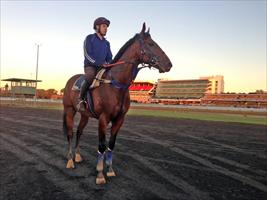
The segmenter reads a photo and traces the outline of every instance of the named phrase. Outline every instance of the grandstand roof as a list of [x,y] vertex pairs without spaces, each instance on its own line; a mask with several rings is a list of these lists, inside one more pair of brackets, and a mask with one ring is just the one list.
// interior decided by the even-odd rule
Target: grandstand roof
[[152,89],[154,87],[152,86],[141,86],[131,85],[129,89],[131,91],[148,91]]
[[185,80],[159,80],[159,82],[184,82],[199,81],[207,81],[210,79],[187,79]]
[[154,83],[149,81],[134,81],[133,85],[134,84],[150,84],[154,85]]
[[2,79],[2,81],[6,81],[19,82],[43,82],[40,80],[27,79],[17,78],[9,78],[7,79]]

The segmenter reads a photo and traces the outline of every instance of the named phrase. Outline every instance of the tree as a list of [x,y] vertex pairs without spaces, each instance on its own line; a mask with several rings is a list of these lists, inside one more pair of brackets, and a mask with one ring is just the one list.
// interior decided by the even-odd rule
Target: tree
[[53,89],[49,89],[47,90],[46,91],[45,98],[48,99],[50,99],[53,95],[57,95],[57,90]]
[[60,95],[63,95],[64,93],[65,88],[62,88],[60,91]]
[[264,94],[264,91],[262,90],[256,90],[256,94]]
[[37,89],[37,98],[45,98],[46,95],[46,91],[43,89]]

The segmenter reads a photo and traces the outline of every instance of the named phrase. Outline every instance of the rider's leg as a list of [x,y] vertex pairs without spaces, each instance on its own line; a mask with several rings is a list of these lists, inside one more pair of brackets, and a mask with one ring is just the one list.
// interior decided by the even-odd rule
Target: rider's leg
[[96,69],[93,67],[89,66],[84,68],[85,76],[86,77],[84,81],[82,83],[78,100],[77,110],[80,111],[85,111],[86,109],[85,104],[86,92],[87,92],[95,77],[96,73]]

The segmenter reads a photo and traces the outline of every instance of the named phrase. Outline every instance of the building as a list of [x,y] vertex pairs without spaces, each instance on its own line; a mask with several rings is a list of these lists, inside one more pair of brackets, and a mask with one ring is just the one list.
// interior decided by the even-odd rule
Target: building
[[20,78],[9,78],[7,79],[2,79],[2,81],[10,81],[10,86],[8,86],[8,84],[6,84],[8,89],[10,87],[8,90],[8,96],[19,97],[34,97],[35,95],[37,84],[37,82],[41,82],[41,80],[22,79]]
[[155,98],[176,99],[198,99],[202,98],[206,94],[218,94],[223,92],[224,90],[224,81],[223,76],[211,76],[209,77],[202,77],[198,79],[180,80],[159,80],[157,86],[156,91]]
[[155,86],[153,83],[149,82],[143,82],[137,81],[132,84],[129,89],[130,97],[131,101],[134,102],[145,103],[149,102],[153,93]]
[[224,92],[224,77],[220,75],[215,75],[217,76],[201,77],[199,78],[202,79],[208,79],[210,83],[210,84],[207,91],[206,90],[206,94],[220,94]]

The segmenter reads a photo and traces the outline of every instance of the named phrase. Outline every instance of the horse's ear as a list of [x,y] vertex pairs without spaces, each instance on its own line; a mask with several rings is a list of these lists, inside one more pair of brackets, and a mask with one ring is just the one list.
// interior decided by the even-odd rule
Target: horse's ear
[[143,26],[141,32],[141,34],[144,34],[146,29],[146,25],[144,21]]
[[149,27],[147,32],[145,33],[149,34],[150,31],[150,27]]

